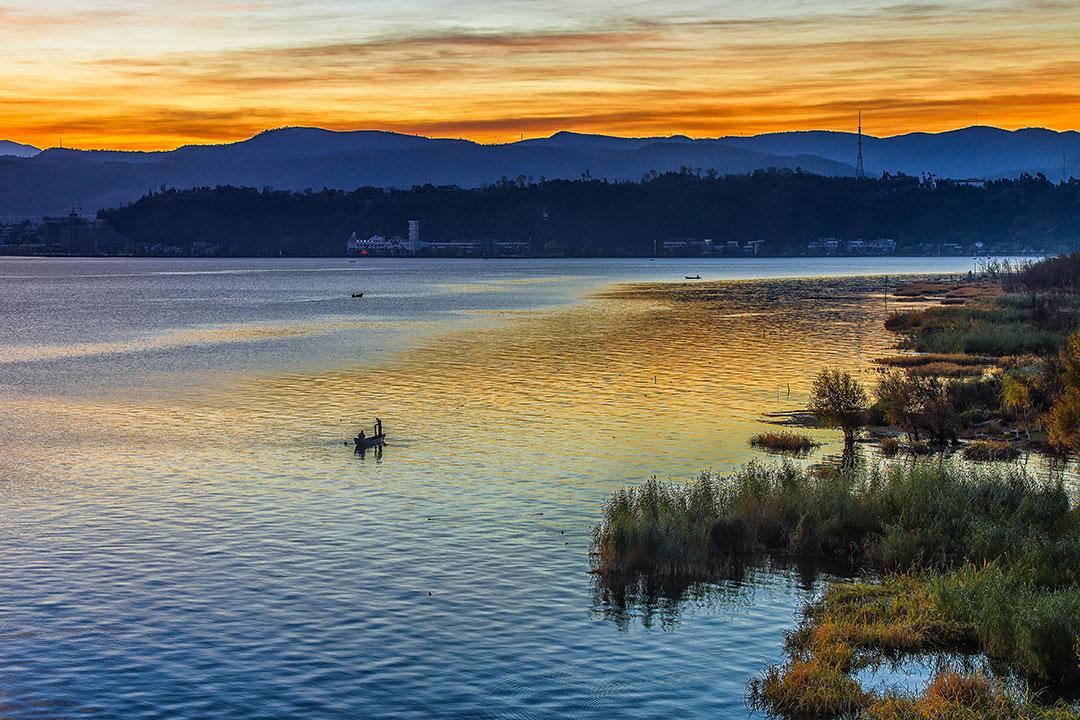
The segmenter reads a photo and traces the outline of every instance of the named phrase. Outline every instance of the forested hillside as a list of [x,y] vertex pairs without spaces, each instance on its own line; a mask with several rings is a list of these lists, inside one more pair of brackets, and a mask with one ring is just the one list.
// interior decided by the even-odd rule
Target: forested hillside
[[971,244],[980,240],[1000,252],[1033,248],[1052,250],[1080,248],[1080,180],[1054,184],[1040,176],[990,182],[983,186],[927,181],[902,175],[863,180],[788,172],[759,172],[749,175],[714,177],[687,172],[659,175],[640,182],[611,183],[597,180],[528,182],[523,178],[476,189],[424,186],[406,190],[363,188],[351,191],[290,192],[229,187],[157,191],[135,202],[100,214],[136,247],[166,245],[189,249],[194,242],[215,247],[214,253],[233,255],[341,255],[349,235],[403,234],[408,220],[420,219],[425,241],[486,240],[530,242],[533,254],[560,252],[571,255],[651,255],[655,241],[671,238],[712,238],[716,243],[763,241],[766,254],[802,254],[807,242],[819,237],[896,239],[900,252],[931,252],[938,243]]

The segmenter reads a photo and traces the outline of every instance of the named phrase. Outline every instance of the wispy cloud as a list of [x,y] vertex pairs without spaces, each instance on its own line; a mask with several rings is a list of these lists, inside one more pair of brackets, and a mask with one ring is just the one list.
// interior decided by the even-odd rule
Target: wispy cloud
[[981,120],[1007,126],[1078,126],[1080,3],[1049,0],[946,0],[873,6],[860,1],[722,3],[688,0],[673,12],[660,13],[649,3],[556,0],[545,8],[521,0],[471,2],[401,0],[395,4],[320,0],[302,5],[273,0],[222,2],[199,0],[179,5],[50,0],[33,10],[0,1],[0,135],[45,145],[62,132],[66,141],[89,146],[150,147],[233,139],[272,125],[311,124],[342,128],[372,127],[491,140],[570,129],[631,134],[680,132],[703,135],[813,127],[848,128],[855,111],[863,109],[869,126],[881,135],[913,129],[937,130],[970,123],[977,109]]

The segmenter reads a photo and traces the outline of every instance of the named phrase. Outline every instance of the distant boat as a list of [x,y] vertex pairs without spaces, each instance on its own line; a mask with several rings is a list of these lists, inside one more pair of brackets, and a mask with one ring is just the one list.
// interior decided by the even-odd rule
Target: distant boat
[[684,276],[685,279],[690,280],[700,280],[702,276],[698,275],[693,275],[695,276]]
[[360,292],[361,293],[353,293],[351,297],[354,298],[359,298],[363,297],[364,293]]
[[354,259],[350,259],[346,261],[349,263],[354,263],[357,261]]

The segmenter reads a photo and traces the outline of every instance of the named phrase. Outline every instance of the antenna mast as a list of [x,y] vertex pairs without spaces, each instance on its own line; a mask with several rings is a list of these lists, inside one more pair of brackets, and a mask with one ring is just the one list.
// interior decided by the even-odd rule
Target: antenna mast
[[858,133],[856,175],[856,179],[865,179],[865,173],[863,159],[863,143],[861,123],[861,109],[858,114]]

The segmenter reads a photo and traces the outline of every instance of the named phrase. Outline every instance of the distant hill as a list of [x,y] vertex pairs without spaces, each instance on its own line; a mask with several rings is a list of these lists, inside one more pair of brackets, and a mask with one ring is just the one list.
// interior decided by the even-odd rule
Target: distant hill
[[41,152],[38,148],[32,146],[5,140],[0,140],[0,156],[31,157]]
[[[688,168],[721,175],[746,174],[758,169],[790,168],[827,176],[853,175],[857,137],[852,133],[809,131],[696,140],[681,136],[626,138],[560,132],[550,137],[497,145],[485,145],[463,140],[430,138],[379,131],[338,132],[314,128],[282,128],[231,144],[186,146],[163,152],[84,151],[54,148],[26,157],[0,156],[0,216],[45,214],[63,206],[80,206],[86,213],[131,201],[162,185],[179,188],[225,185],[263,187],[297,191],[322,188],[349,189],[364,186],[403,188],[426,184],[477,187],[507,178],[578,178],[586,173],[595,179],[638,180],[645,175]],[[915,133],[888,138],[864,137],[865,168],[873,176],[885,171],[917,174],[931,172],[943,177],[1001,178],[1041,172],[1058,180],[1064,157],[1068,168],[1080,168],[1080,133],[1032,129],[1007,131],[980,126],[938,134]]]
[[[1058,132],[1040,128],[1029,128],[1011,131],[982,125],[941,133],[913,133],[886,138],[864,136],[864,163],[867,173],[877,175],[883,172],[918,174],[930,172],[942,177],[994,179],[1016,177],[1025,172],[1034,175],[1041,172],[1055,181],[1060,179],[1064,159],[1067,173],[1080,177],[1080,134],[1075,131]],[[809,154],[842,162],[853,163],[857,137],[854,133],[810,131],[759,135],[751,137],[721,137],[717,142],[767,153],[788,155]]]

